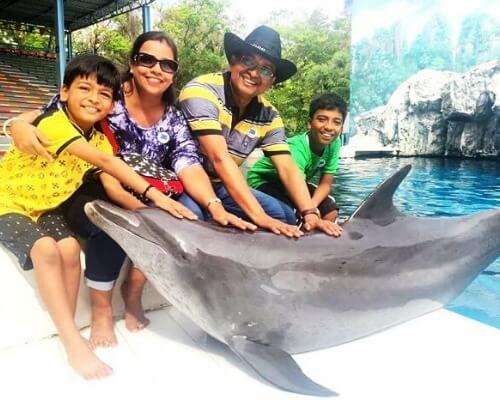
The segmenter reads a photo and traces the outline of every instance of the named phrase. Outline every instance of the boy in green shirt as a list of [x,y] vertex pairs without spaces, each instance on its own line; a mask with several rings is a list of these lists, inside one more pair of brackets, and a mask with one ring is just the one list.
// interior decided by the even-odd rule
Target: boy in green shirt
[[[321,218],[330,221],[335,221],[338,215],[338,208],[333,198],[329,196],[334,180],[334,174],[337,170],[341,141],[340,136],[347,109],[346,103],[336,94],[326,93],[317,97],[311,102],[309,112],[310,120],[308,125],[309,131],[292,137],[288,141],[292,157],[303,176],[311,194],[314,205],[320,210]],[[272,196],[293,207],[293,203],[281,183],[278,173],[269,157],[264,156],[254,164],[247,174],[247,179],[249,186]],[[319,172],[320,176],[319,186],[310,183],[311,179]]]

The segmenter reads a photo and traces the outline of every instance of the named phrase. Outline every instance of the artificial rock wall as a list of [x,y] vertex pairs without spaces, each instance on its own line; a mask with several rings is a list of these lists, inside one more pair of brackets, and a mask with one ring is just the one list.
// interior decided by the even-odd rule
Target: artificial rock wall
[[431,70],[427,69],[420,71],[401,84],[392,95],[387,104],[369,111],[358,116],[355,121],[355,134],[374,136],[382,146],[393,146],[398,154],[404,156],[424,155],[436,156],[481,157],[500,159],[500,61],[492,61],[478,66],[464,73]]

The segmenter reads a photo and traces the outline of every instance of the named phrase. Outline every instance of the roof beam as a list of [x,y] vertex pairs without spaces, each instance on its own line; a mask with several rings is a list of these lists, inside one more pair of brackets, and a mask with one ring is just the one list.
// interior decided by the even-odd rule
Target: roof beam
[[71,31],[74,31],[102,21],[124,13],[132,11],[141,7],[141,6],[150,4],[155,0],[138,0],[134,1],[126,0],[116,0],[108,5],[97,10],[85,16],[80,18],[66,27]]
[[[75,0],[63,0],[65,9],[65,21],[66,29],[72,31],[83,28],[115,16],[134,10],[143,6],[151,4],[154,0],[85,0],[81,1]],[[10,23],[22,22],[29,25],[44,26],[52,28],[55,26],[56,14],[55,0],[0,0],[0,20]]]

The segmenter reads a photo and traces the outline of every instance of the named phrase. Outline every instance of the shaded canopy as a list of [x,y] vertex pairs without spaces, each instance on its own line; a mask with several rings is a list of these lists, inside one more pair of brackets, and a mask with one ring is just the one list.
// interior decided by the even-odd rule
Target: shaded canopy
[[[65,28],[71,31],[83,28],[103,20],[135,9],[153,2],[155,0],[88,0],[84,1],[68,0],[64,0]],[[27,24],[52,28],[55,26],[56,13],[56,0],[0,0],[0,19],[7,21],[27,23]]]

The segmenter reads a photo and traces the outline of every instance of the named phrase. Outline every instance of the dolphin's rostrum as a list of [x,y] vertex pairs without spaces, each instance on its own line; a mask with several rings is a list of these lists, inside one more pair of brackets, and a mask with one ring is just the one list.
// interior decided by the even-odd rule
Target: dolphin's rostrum
[[455,298],[485,268],[498,257],[500,250],[500,209],[460,218],[418,218],[402,214],[393,205],[393,194],[412,167],[406,166],[384,182],[362,203],[344,226],[344,234],[336,240],[317,232],[296,240],[261,231],[249,233],[204,222],[189,222],[176,219],[162,210],[151,208],[130,212],[100,201],[87,204],[85,209],[90,219],[119,243],[133,261],[167,300],[209,334],[227,345],[266,380],[288,391],[326,397],[335,393],[312,381],[303,373],[290,355],[337,345],[371,334],[437,309]]

